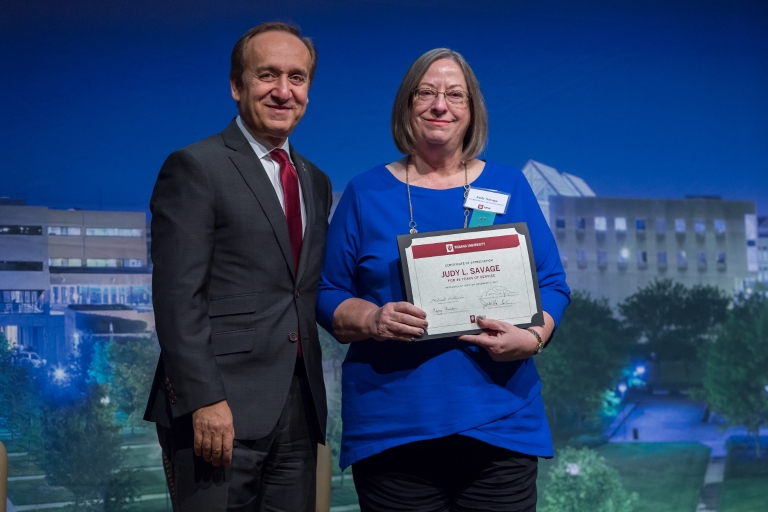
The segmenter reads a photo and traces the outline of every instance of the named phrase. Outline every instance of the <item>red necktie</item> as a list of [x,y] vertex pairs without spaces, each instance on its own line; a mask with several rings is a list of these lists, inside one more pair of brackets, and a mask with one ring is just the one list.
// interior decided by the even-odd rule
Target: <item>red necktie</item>
[[[292,252],[294,267],[294,271],[298,270],[299,257],[301,252],[303,234],[302,223],[298,176],[296,170],[290,161],[287,154],[283,149],[275,148],[270,153],[272,159],[278,163],[280,168],[280,176],[284,197],[284,206]],[[297,345],[297,350],[298,356],[302,356],[302,350],[300,336]]]

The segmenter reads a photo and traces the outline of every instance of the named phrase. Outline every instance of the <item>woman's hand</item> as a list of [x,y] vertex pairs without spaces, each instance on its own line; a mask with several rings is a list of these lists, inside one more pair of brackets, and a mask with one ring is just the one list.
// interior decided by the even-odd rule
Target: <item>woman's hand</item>
[[428,325],[424,311],[407,302],[390,302],[379,308],[370,312],[366,320],[367,329],[371,337],[379,341],[389,339],[403,341],[412,341],[424,335],[424,330]]
[[[477,322],[478,326],[484,329],[490,329],[490,331],[475,335],[463,335],[457,339],[474,344],[486,349],[492,359],[498,362],[513,361],[533,356],[538,342],[534,334],[525,329],[521,329],[511,324],[506,322],[478,317]],[[543,342],[547,342],[554,328],[554,321],[548,313],[544,312],[545,322],[544,327],[533,327],[540,335]]]
[[341,303],[335,311],[333,320],[334,335],[340,342],[345,343],[364,340],[372,338],[380,341],[388,339],[403,341],[413,341],[422,336],[428,325],[425,312],[419,308],[407,302],[390,302],[381,307],[363,299],[355,298],[350,298]]

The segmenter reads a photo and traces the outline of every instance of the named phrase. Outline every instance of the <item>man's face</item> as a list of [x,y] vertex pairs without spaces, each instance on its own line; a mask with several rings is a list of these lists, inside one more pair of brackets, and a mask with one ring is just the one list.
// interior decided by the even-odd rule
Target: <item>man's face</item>
[[247,65],[240,86],[231,80],[232,97],[238,102],[238,110],[244,124],[251,134],[265,139],[276,146],[280,146],[290,134],[303,116],[308,102],[309,74],[311,58],[308,49],[300,39],[289,33],[278,31],[271,31],[256,35],[248,42],[245,52]]

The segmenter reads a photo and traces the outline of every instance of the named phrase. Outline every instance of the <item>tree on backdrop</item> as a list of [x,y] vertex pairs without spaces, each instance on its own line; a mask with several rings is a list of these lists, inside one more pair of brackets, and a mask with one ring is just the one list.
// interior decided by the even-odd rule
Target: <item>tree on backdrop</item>
[[695,285],[690,288],[670,279],[655,280],[626,299],[618,308],[630,333],[639,341],[645,341],[648,352],[655,352],[660,360],[696,360],[698,349],[712,328],[726,319],[730,300],[729,296],[719,288],[707,285]]
[[541,501],[541,512],[633,512],[637,499],[636,493],[628,494],[624,488],[618,472],[606,464],[605,459],[596,452],[587,448],[579,449],[568,447],[558,453],[556,466],[549,473],[550,481]]
[[118,409],[127,415],[129,424],[132,428],[143,423],[142,417],[146,404],[160,351],[156,335],[149,338],[136,338],[111,340],[106,347],[106,357],[111,370],[110,399],[115,402]]
[[25,451],[31,452],[38,443],[40,432],[40,416],[39,379],[43,379],[43,372],[15,356],[15,352],[10,346],[4,335],[0,332],[0,417],[4,418],[5,427],[11,434],[11,439],[20,442],[26,447]]
[[705,375],[702,393],[710,408],[724,416],[731,426],[743,425],[755,439],[756,454],[760,457],[759,433],[760,427],[768,424],[768,300],[762,295],[756,293],[748,297],[738,297],[729,318],[717,330],[713,340],[705,345],[702,353],[705,364]]
[[[333,375],[332,379],[326,379],[326,383],[328,407],[328,413],[326,433],[334,464],[338,464],[341,446],[342,423],[341,416],[341,365],[350,345],[340,343],[330,334],[318,325],[318,329],[323,358],[324,371],[327,363],[331,366]],[[344,472],[341,476],[341,485],[344,486]]]
[[322,356],[324,363],[328,361],[333,370],[334,380],[340,380],[341,372],[341,365],[345,357],[349,347],[349,343],[340,343],[330,334],[319,325],[317,326],[322,352]]
[[576,291],[571,295],[571,302],[553,339],[536,362],[543,384],[542,394],[553,423],[557,423],[558,411],[564,409],[577,411],[579,423],[582,419],[596,416],[605,404],[605,392],[615,388],[623,367],[628,363],[628,353],[629,337],[624,334],[620,322],[615,318],[605,299],[595,300],[585,293]]
[[83,395],[68,403],[63,404],[57,401],[46,403],[44,407],[42,437],[45,456],[41,459],[40,466],[44,471],[49,485],[67,487],[74,495],[74,508],[79,511],[96,510],[108,512],[116,512],[124,510],[139,492],[135,471],[121,470],[121,440],[118,426],[113,423],[115,406],[107,400],[105,386],[91,383]]

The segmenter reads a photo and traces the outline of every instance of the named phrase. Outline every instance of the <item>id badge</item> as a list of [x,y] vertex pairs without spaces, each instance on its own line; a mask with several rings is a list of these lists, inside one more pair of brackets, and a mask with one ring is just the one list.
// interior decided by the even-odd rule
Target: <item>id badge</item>
[[464,204],[465,208],[492,212],[495,214],[502,214],[506,213],[511,194],[494,190],[470,187],[467,197]]

